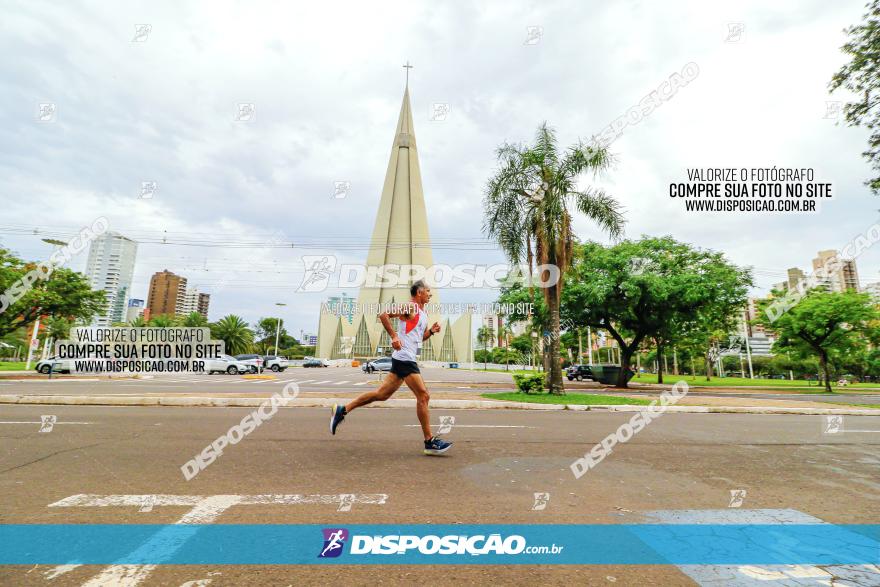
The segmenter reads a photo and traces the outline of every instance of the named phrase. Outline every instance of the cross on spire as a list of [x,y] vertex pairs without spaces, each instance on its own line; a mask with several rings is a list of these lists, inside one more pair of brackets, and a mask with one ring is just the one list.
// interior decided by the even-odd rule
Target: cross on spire
[[413,66],[407,61],[402,67],[406,69],[406,86],[408,89],[408,82],[409,70],[413,68],[415,66]]

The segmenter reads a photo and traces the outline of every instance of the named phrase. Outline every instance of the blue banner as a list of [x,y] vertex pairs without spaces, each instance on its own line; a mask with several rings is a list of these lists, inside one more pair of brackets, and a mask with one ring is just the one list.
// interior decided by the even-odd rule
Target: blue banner
[[30,565],[35,564],[250,564],[254,565],[287,564],[553,564],[794,565],[848,565],[880,564],[880,525],[779,524],[492,525],[38,525],[0,525],[0,564]]

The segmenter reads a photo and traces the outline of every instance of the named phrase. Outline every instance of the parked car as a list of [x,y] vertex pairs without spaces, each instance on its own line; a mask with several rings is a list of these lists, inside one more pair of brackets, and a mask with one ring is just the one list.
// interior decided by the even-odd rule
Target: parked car
[[330,367],[326,360],[315,358],[309,358],[304,360],[303,367]]
[[262,356],[254,354],[244,354],[235,356],[236,359],[248,365],[250,373],[258,373],[264,366],[264,361]]
[[74,369],[74,361],[69,359],[57,359],[53,357],[47,358],[49,359],[38,361],[34,369],[38,372],[44,374],[49,374],[51,370],[53,373],[71,373]]
[[362,370],[367,373],[372,373],[376,371],[390,371],[391,367],[391,357],[379,357],[379,358],[368,361],[362,366]]
[[270,355],[262,356],[264,369],[269,369],[275,372],[281,372],[289,367],[289,360],[285,357]]
[[233,375],[250,372],[251,365],[234,357],[227,355],[222,355],[216,359],[205,359],[205,371],[208,375],[215,373],[225,373]]
[[588,365],[571,365],[566,371],[566,375],[569,381],[576,380],[580,381],[583,380],[595,380],[591,367]]

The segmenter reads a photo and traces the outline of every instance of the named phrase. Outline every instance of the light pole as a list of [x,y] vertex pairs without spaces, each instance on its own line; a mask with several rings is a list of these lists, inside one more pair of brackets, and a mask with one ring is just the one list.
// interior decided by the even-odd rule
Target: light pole
[[[31,339],[28,348],[28,353],[25,370],[29,371],[31,366],[32,358],[34,349],[38,346],[38,338],[41,315],[40,315],[39,311],[36,320],[34,324]],[[63,246],[65,246],[69,243],[60,240],[47,238],[45,239],[40,239],[44,242],[53,246],[53,253],[58,250]]]
[[[278,353],[278,348],[280,332],[281,318],[279,317],[276,324],[276,335],[274,351],[276,356]],[[281,307],[286,306],[286,303],[275,303],[275,305]]]

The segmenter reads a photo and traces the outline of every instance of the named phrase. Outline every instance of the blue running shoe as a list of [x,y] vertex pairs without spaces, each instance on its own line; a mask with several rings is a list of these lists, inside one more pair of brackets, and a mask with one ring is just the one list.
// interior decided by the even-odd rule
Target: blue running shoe
[[443,440],[435,436],[428,440],[424,441],[424,454],[429,455],[440,455],[445,453],[452,445],[452,443]]
[[332,435],[335,435],[336,430],[339,424],[344,420],[346,413],[345,407],[341,405],[334,405],[332,408],[332,413],[330,421],[330,430]]

